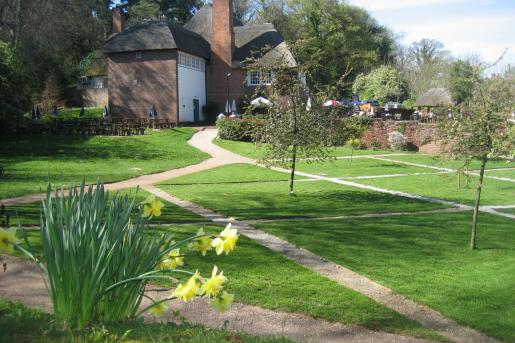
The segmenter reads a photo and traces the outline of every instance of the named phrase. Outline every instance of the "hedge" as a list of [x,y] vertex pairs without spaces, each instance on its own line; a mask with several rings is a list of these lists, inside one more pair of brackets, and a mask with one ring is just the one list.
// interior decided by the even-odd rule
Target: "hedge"
[[264,120],[260,119],[250,118],[241,119],[235,118],[223,118],[217,120],[216,124],[219,132],[219,137],[223,139],[237,141],[255,141],[258,131],[264,124]]

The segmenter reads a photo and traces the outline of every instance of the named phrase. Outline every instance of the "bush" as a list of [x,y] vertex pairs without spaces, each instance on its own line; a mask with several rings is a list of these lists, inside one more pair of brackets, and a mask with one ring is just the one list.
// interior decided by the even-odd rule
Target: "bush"
[[[30,252],[19,245],[19,241],[15,236],[16,229],[0,229],[0,251],[10,253],[15,246],[37,262],[48,275],[48,284],[56,319],[71,328],[83,329],[92,322],[112,322],[136,317],[149,310],[155,315],[163,315],[166,311],[165,301],[180,298],[186,301],[198,296],[210,298],[212,306],[221,312],[227,310],[234,296],[222,291],[226,277],[215,268],[210,279],[203,278],[198,274],[178,269],[184,264],[184,255],[179,248],[187,244],[190,250],[205,254],[214,247],[217,254],[228,253],[234,249],[238,238],[237,231],[229,226],[217,236],[207,235],[201,230],[195,236],[176,242],[170,237],[163,235],[158,238],[150,238],[145,233],[148,220],[161,214],[162,202],[152,197],[140,205],[126,196],[115,195],[110,202],[102,184],[87,188],[84,184],[79,188],[73,188],[68,197],[59,192],[53,195],[49,186],[43,205],[41,232],[44,263],[37,260]],[[163,279],[175,282],[176,278],[171,278],[170,273],[191,275],[190,279],[184,284],[180,283],[167,299],[153,301],[152,305],[140,311],[140,306],[147,283],[154,279]]]
[[388,134],[388,141],[390,145],[390,147],[394,150],[405,150],[407,147],[408,140],[407,139],[403,134],[397,131],[395,131]]
[[256,141],[259,130],[264,124],[264,120],[261,119],[251,118],[240,119],[236,118],[221,118],[216,123],[220,138],[228,140],[239,141]]
[[341,120],[341,128],[340,133],[336,134],[338,142],[334,142],[335,145],[340,145],[350,140],[360,140],[362,137],[365,130],[370,123],[370,119],[366,117],[358,116],[356,117],[346,117]]

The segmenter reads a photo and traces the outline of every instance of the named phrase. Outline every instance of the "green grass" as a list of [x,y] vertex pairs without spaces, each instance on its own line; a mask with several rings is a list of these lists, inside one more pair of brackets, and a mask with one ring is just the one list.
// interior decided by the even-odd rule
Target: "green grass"
[[489,176],[500,177],[509,178],[514,180],[515,182],[515,169],[511,170],[499,170],[491,169],[486,171],[485,175]]
[[[332,183],[323,181],[311,182],[299,182],[295,184],[297,197],[289,197],[287,174],[272,171],[255,166],[243,165],[230,165],[160,183],[160,187],[170,193],[238,219],[258,219],[263,218],[312,217],[407,211],[418,211],[446,207],[442,205],[429,203]],[[266,180],[285,180],[283,181],[264,181]]]
[[427,172],[433,172],[430,169],[394,163],[387,162],[379,160],[364,158],[355,158],[352,160],[334,160],[310,163],[302,161],[298,162],[298,171],[339,178],[359,176],[366,176],[392,174],[401,174]]
[[[418,155],[404,156],[390,156],[386,158],[393,160],[415,163],[444,168],[451,168],[455,169],[459,168],[463,166],[463,161],[457,160],[448,160],[441,156],[436,156],[426,155],[416,154]],[[487,164],[487,169],[504,168],[511,167],[515,167],[515,161],[501,160],[490,160]],[[469,170],[474,170],[480,168],[480,160],[473,160],[470,164]]]
[[[359,180],[359,183],[415,194],[444,199],[464,204],[473,205],[475,200],[478,177],[472,175],[469,187],[466,186],[463,176],[461,179],[461,187],[458,187],[458,176],[455,174],[440,174],[438,175],[406,176],[389,178],[373,179],[365,179]],[[514,203],[515,195],[515,183],[511,182],[485,178],[482,192],[481,205],[508,205]]]
[[515,288],[515,228],[513,220],[482,213],[479,220],[478,236],[479,250],[473,251],[468,248],[472,212],[459,213],[335,221],[263,223],[256,226],[337,263],[343,265],[419,302],[429,305],[448,317],[475,328],[489,335],[511,342],[515,342],[515,311],[515,298],[512,293]]
[[[236,301],[270,309],[304,314],[314,317],[336,322],[361,325],[373,329],[420,337],[442,340],[440,336],[363,295],[341,286],[335,282],[317,274],[262,246],[241,235],[235,251],[229,255],[216,256],[212,250],[206,257],[186,252],[184,269],[193,270],[197,269],[205,276],[209,276],[214,264],[224,271],[224,275],[228,277],[227,290],[235,294]],[[198,226],[182,226],[177,228],[154,228],[148,231],[150,235],[170,234],[178,239],[190,236],[198,230]],[[35,253],[40,251],[39,231],[32,231],[27,235]],[[205,231],[216,233],[222,230],[222,226],[209,225],[204,227]]]
[[143,136],[117,137],[96,136],[92,137],[48,135],[21,135],[1,136],[0,141],[0,161],[5,173],[0,179],[0,199],[45,191],[48,180],[54,184],[68,186],[79,183],[85,178],[88,183],[94,183],[99,179],[104,182],[118,181],[138,176],[191,165],[206,159],[208,155],[188,145],[187,140],[195,133],[191,128],[156,132],[150,132]]
[[[40,216],[41,202],[32,202],[34,203],[21,204],[10,206],[6,206],[6,212],[10,217],[10,224],[16,226],[19,224],[23,226],[40,226]],[[169,202],[163,201],[164,205],[161,216],[153,220],[153,224],[174,223],[183,223],[204,222],[207,220],[202,217]],[[127,194],[131,199],[135,197],[136,202],[142,202],[151,194],[140,188],[136,194],[136,189],[129,189],[117,192],[112,192],[109,194]]]
[[260,338],[238,333],[234,333],[221,330],[189,325],[178,325],[171,323],[163,324],[159,323],[147,324],[140,320],[129,321],[120,323],[112,323],[103,325],[97,324],[90,327],[82,333],[63,329],[56,324],[52,315],[43,312],[35,309],[31,309],[17,303],[0,300],[0,329],[2,342],[36,342],[40,343],[69,342],[106,343],[130,342],[134,343],[155,342],[166,343],[170,342],[185,343],[205,343],[209,342],[220,343],[242,342],[255,343],[289,342],[283,338]]
[[[264,147],[265,146],[250,142],[233,141],[220,139],[216,139],[214,143],[223,148],[238,154],[244,156],[255,159],[259,159],[263,157],[264,153]],[[353,151],[349,146],[345,146],[341,147],[335,147],[331,149],[331,156],[337,157],[341,156],[360,155],[383,154],[390,154],[393,152],[390,150],[356,149]]]
[[103,108],[85,108],[85,112],[83,117],[81,119],[80,114],[81,108],[67,108],[59,111],[59,115],[55,116],[51,113],[43,113],[42,117],[40,122],[42,123],[51,122],[57,120],[63,120],[67,121],[72,120],[83,120],[98,119],[96,120],[102,119]]
[[515,208],[505,208],[503,209],[496,209],[496,211],[498,211],[506,213],[515,215]]

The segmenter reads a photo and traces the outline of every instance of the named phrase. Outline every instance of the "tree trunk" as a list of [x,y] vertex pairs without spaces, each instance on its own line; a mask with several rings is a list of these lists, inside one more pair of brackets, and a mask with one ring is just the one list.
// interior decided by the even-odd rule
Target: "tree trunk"
[[482,158],[481,162],[481,166],[478,184],[477,188],[476,199],[474,210],[472,225],[471,239],[470,244],[471,249],[477,249],[477,225],[479,210],[481,194],[483,182],[485,168],[487,160],[487,155],[485,154]]
[[293,144],[292,157],[291,171],[290,178],[290,196],[294,196],[294,183],[296,166],[297,150],[297,146]]

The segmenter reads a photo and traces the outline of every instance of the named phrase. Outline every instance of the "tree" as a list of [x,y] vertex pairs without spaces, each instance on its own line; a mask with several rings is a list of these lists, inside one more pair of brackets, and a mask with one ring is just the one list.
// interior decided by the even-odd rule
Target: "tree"
[[471,97],[474,89],[475,72],[474,68],[469,61],[458,60],[452,63],[450,67],[449,82],[449,89],[454,101],[459,104]]
[[312,70],[306,65],[299,65],[292,67],[284,60],[280,63],[274,63],[273,67],[255,63],[248,68],[264,75],[264,80],[271,77],[271,86],[265,87],[268,92],[269,98],[273,105],[268,108],[265,124],[260,128],[257,137],[258,142],[263,143],[265,147],[263,161],[266,165],[279,164],[290,169],[290,195],[294,197],[294,184],[297,159],[299,155],[312,160],[322,160],[329,157],[329,147],[333,128],[337,125],[331,125],[333,121],[332,111],[322,107],[322,103],[326,98],[326,94],[320,93],[308,97],[303,76],[309,74]]
[[446,87],[448,71],[449,61],[449,53],[439,41],[428,39],[423,39],[418,42],[414,42],[408,47],[398,44],[396,48],[396,54],[395,63],[407,85],[408,95],[409,99],[416,99],[426,92],[431,88]]
[[234,8],[234,16],[237,22],[244,24],[251,20],[254,16],[256,12],[255,0],[234,0],[233,4]]
[[355,81],[352,89],[354,94],[359,94],[360,98],[367,99],[376,99],[383,104],[389,100],[401,101],[404,91],[402,85],[402,80],[399,73],[395,68],[388,66],[382,66],[367,74],[359,74]]
[[24,112],[30,108],[30,99],[27,95],[27,91],[24,86],[25,82],[21,67],[16,58],[16,55],[10,45],[4,42],[0,41],[0,127],[0,131],[7,129],[19,121]]
[[513,126],[508,120],[509,115],[515,106],[515,84],[504,77],[482,78],[484,67],[479,66],[470,74],[463,76],[465,80],[460,84],[470,86],[463,93],[468,96],[453,110],[453,116],[442,122],[440,126],[447,154],[454,158],[464,159],[467,166],[474,159],[479,159],[481,163],[472,223],[470,249],[477,249],[477,226],[485,168],[489,158],[501,158],[513,155],[515,141],[511,138]]

